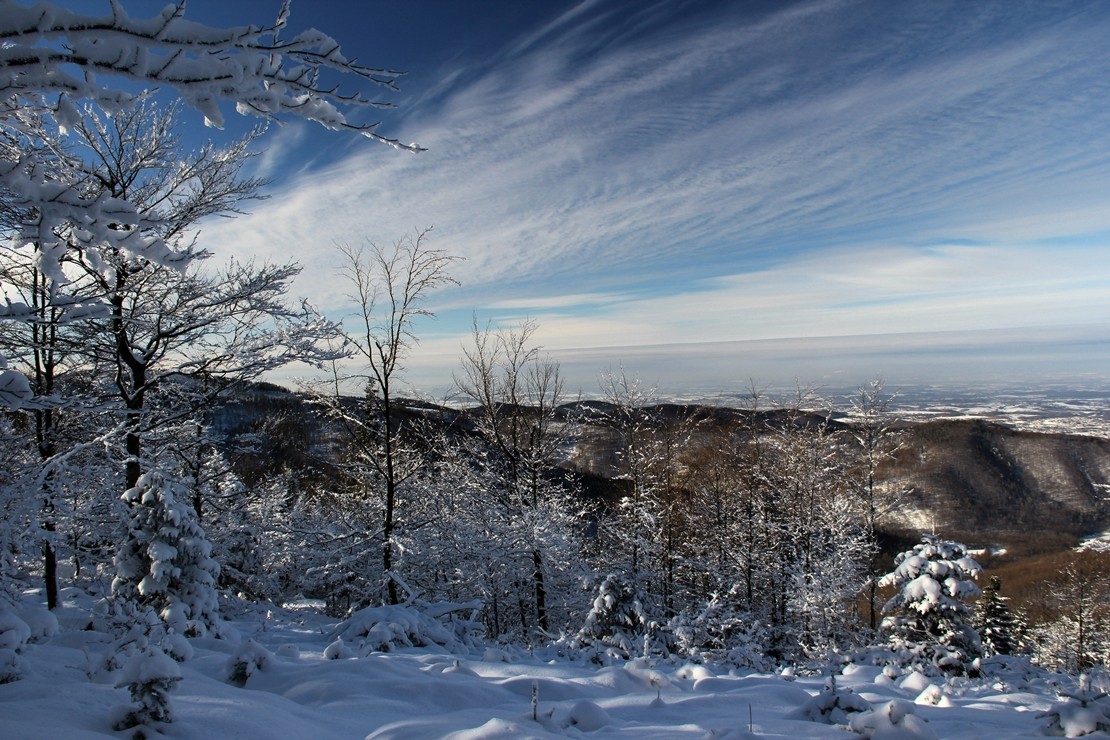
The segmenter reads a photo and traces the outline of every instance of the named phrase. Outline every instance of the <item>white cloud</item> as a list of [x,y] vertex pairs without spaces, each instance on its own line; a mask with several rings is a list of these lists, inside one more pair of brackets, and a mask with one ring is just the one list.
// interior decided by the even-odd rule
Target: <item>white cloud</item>
[[[546,345],[573,347],[876,332],[935,331],[1092,320],[1107,308],[1106,243],[1091,234],[1110,234],[1110,108],[1110,59],[1103,53],[1110,24],[1096,9],[1073,18],[1033,17],[984,6],[957,6],[945,17],[935,7],[827,2],[777,9],[754,21],[742,15],[659,18],[667,4],[648,6],[621,27],[603,3],[585,3],[497,54],[493,67],[453,77],[455,86],[407,113],[400,135],[430,148],[412,157],[379,147],[352,148],[346,159],[319,170],[286,176],[251,216],[206,228],[206,237],[248,254],[299,258],[306,266],[299,289],[329,311],[343,305],[335,280],[335,243],[390,242],[414,229],[434,224],[433,244],[466,258],[454,272],[464,286],[437,299],[440,306],[502,317],[529,312],[539,320]],[[450,325],[435,351],[459,344]]]
[[566,348],[694,342],[910,332],[938,332],[1102,321],[1110,312],[1110,253],[1079,248],[1046,250],[1030,248],[942,245],[923,250],[894,245],[867,249],[831,251],[790,260],[771,268],[705,280],[696,289],[670,295],[628,298],[592,308],[588,316],[564,311],[545,311],[541,305],[526,306],[541,325],[539,336],[548,346]]

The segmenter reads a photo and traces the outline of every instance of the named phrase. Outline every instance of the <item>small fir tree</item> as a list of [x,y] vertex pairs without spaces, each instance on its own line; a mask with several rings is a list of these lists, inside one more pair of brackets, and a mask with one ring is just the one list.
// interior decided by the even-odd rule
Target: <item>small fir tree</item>
[[880,580],[879,587],[894,586],[900,589],[884,606],[883,611],[892,614],[883,619],[883,629],[889,634],[892,646],[911,662],[923,661],[948,672],[965,673],[982,654],[979,637],[971,625],[971,615],[965,601],[981,594],[980,590],[972,581],[981,571],[979,564],[967,554],[966,547],[959,543],[942,540],[934,535],[925,535],[922,542],[909,551],[899,554],[895,560],[896,568]]
[[614,574],[609,574],[601,584],[596,598],[577,637],[579,644],[586,646],[598,645],[609,648],[608,652],[616,657],[629,658],[634,654],[637,646],[642,645],[649,626],[643,610],[641,595],[635,587]]
[[1013,655],[1026,653],[1026,642],[1027,626],[1023,615],[1010,609],[1007,597],[1001,596],[1001,579],[997,576],[991,576],[989,585],[984,591],[977,608],[975,626],[981,640],[984,655]]
[[142,652],[132,657],[124,667],[117,684],[117,688],[127,688],[134,704],[126,708],[124,714],[113,724],[116,730],[139,728],[133,736],[137,740],[148,736],[144,728],[157,733],[161,725],[172,722],[173,716],[169,693],[182,677],[177,663],[169,656],[156,646],[148,645]]
[[211,557],[212,547],[203,530],[196,522],[193,510],[178,495],[179,487],[157,470],[142,474],[136,486],[126,491],[122,498],[130,507],[129,532],[116,557],[116,575],[110,589],[115,613],[122,616],[146,609],[154,609],[169,632],[184,636],[223,635],[224,629],[215,588],[220,566]]
[[1092,685],[1089,673],[1082,673],[1079,677],[1075,691],[1061,691],[1061,701],[1056,703],[1047,711],[1037,715],[1037,719],[1048,719],[1047,725],[1042,730],[1042,734],[1052,736],[1078,737],[1097,733],[1101,735],[1110,731],[1110,709],[1105,702],[1107,694]]
[[793,712],[795,717],[824,724],[847,725],[851,723],[852,719],[862,713],[870,712],[873,708],[869,702],[857,694],[850,688],[837,686],[836,674],[827,677],[822,691]]

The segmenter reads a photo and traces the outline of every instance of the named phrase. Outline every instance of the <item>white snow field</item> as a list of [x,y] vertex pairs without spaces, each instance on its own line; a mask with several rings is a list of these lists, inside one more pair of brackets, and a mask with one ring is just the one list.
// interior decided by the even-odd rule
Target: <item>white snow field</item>
[[[310,610],[243,604],[224,609],[239,639],[191,639],[193,657],[180,665],[182,679],[171,693],[174,721],[147,735],[183,739],[284,738],[514,738],[846,738],[1021,738],[1042,736],[1051,719],[1038,716],[1059,702],[1058,690],[1075,688],[1071,678],[1030,669],[1028,664],[990,665],[990,677],[946,680],[917,673],[891,677],[879,666],[847,664],[835,680],[836,693],[822,692],[829,678],[792,670],[763,674],[680,661],[618,661],[607,665],[561,656],[555,647],[526,649],[455,641],[453,653],[435,642],[447,634],[421,634],[421,621],[401,608],[383,609],[343,624]],[[28,593],[17,612],[35,633],[19,654],[20,678],[0,686],[0,739],[133,737],[135,731],[114,732],[112,721],[129,702],[127,690],[114,687],[120,675],[99,667],[111,636],[88,628],[93,598],[73,588],[64,590],[54,635],[37,594]],[[1087,707],[1070,704],[1059,729],[1075,734],[1093,729],[1105,716],[1102,700]],[[367,631],[396,648],[385,652],[369,651]],[[236,680],[232,655],[241,656]]]

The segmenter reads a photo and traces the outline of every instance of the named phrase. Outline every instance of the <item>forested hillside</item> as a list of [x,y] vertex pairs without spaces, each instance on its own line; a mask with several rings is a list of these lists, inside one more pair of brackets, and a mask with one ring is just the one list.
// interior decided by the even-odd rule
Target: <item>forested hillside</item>
[[[947,419],[899,424],[897,448],[878,471],[884,485],[907,492],[883,522],[889,528],[922,529],[966,533],[971,540],[977,535],[1018,535],[1046,530],[1080,537],[1098,532],[1110,525],[1110,440],[1088,436],[1018,431],[999,423],[975,419]],[[585,424],[579,430],[579,444],[565,464],[571,468],[611,478],[617,476],[617,445],[612,427],[603,423]],[[724,407],[657,407],[659,418],[700,420],[701,435],[726,434],[729,428],[752,428],[749,412]],[[783,411],[760,413],[755,425],[769,435],[789,414]],[[835,424],[835,428],[846,430],[849,425]],[[809,421],[819,423],[817,414]]]
[[902,448],[885,474],[891,479],[913,491],[912,503],[917,512],[906,511],[906,524],[934,523],[941,530],[991,533],[1051,531],[1083,536],[1102,531],[1110,524],[1110,440],[1092,437],[1016,431],[997,424],[976,420],[945,420],[925,422],[907,427]]
[[[1020,537],[1048,530],[1078,538],[1110,528],[1110,440],[1088,436],[1015,430],[1003,424],[976,419],[945,419],[896,424],[896,448],[877,471],[883,487],[906,492],[882,522],[885,528],[950,531],[974,540],[976,536]],[[239,449],[241,473],[250,477],[253,464],[268,469],[285,465],[311,470],[330,467],[335,461],[337,438],[327,447],[327,423],[308,397],[274,386],[263,385],[225,405],[213,418],[231,449]],[[560,418],[574,427],[573,439],[566,444],[557,465],[578,475],[584,488],[601,498],[619,499],[621,485],[621,431],[612,419],[613,403],[585,400],[560,407]],[[688,447],[704,447],[735,433],[770,435],[785,424],[826,424],[829,429],[847,433],[851,422],[831,421],[813,411],[803,417],[784,408],[752,412],[741,409],[699,405],[653,404],[643,412],[657,431],[682,427],[691,430],[684,440]],[[465,410],[409,401],[406,413],[432,420],[459,435],[474,431],[474,422]],[[689,454],[689,449],[674,450],[676,458]],[[257,447],[243,444],[242,439],[257,440]]]

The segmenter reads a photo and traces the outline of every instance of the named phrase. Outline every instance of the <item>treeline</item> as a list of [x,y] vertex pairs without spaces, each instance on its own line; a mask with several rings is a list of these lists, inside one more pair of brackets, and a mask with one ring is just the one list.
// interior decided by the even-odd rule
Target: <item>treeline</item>
[[[556,365],[529,346],[531,326],[522,331],[477,333],[475,341],[493,351],[470,355],[457,380],[481,379],[454,408],[395,399],[388,412],[373,383],[362,399],[322,394],[306,396],[261,386],[208,409],[202,420],[158,437],[160,446],[175,453],[154,467],[173,479],[178,498],[211,543],[213,585],[245,598],[283,602],[303,597],[321,599],[337,617],[368,605],[410,600],[483,603],[479,617],[493,638],[524,643],[574,638],[596,620],[599,594],[624,594],[636,619],[605,637],[631,654],[645,650],[705,655],[757,667],[811,660],[883,641],[883,607],[895,592],[878,584],[893,562],[881,549],[883,521],[913,493],[892,486],[885,473],[906,438],[880,382],[865,386],[840,410],[807,393],[774,405],[755,391],[744,410],[686,409],[659,403],[652,392],[624,373],[604,376],[604,401],[567,403]],[[102,445],[82,450],[52,481],[73,494],[51,510],[53,547],[67,581],[89,584],[112,573],[133,523],[135,501],[112,501],[113,458]],[[1022,616],[1010,650],[1035,653],[1053,667],[1076,669],[1107,659],[1104,568],[1091,567],[1097,553],[1056,559],[1044,569],[1054,583],[1039,609]],[[41,570],[41,511],[9,495],[6,508],[28,525],[9,531],[10,576]],[[594,478],[569,473],[563,465],[572,454],[594,460]],[[24,416],[9,415],[11,440],[31,432]],[[606,429],[604,447],[585,453],[576,447]],[[385,480],[394,475],[391,502]],[[1073,585],[1081,572],[1087,589]]]

